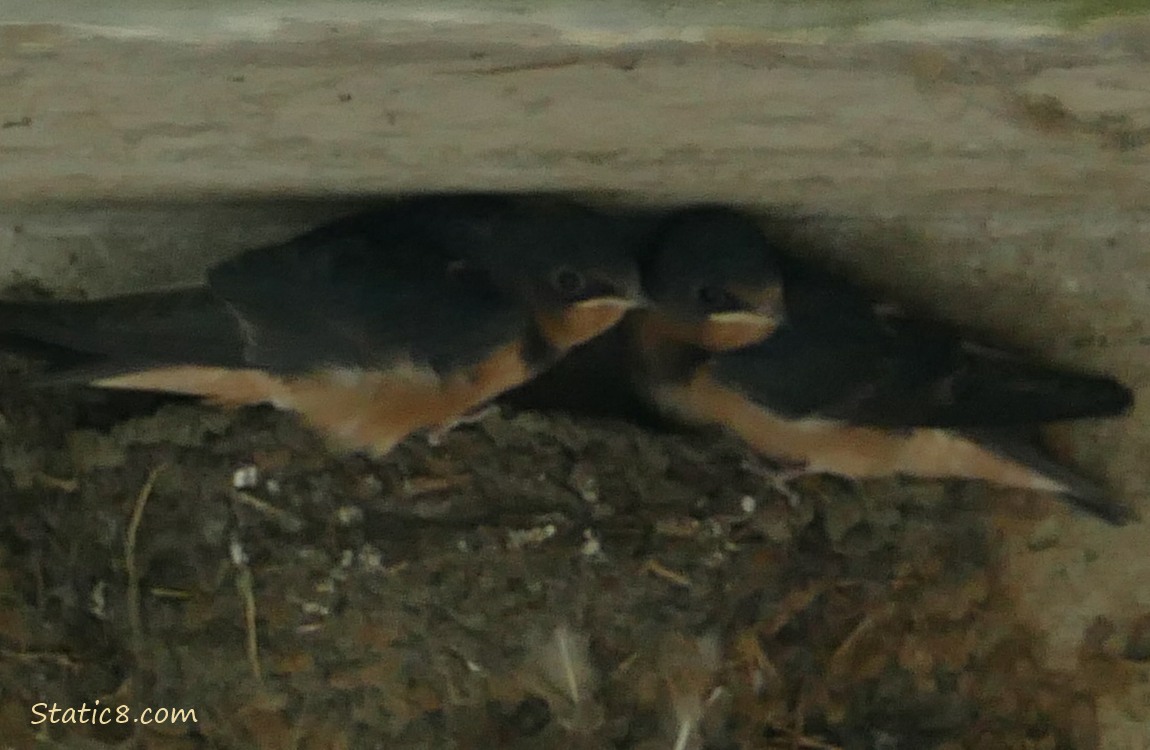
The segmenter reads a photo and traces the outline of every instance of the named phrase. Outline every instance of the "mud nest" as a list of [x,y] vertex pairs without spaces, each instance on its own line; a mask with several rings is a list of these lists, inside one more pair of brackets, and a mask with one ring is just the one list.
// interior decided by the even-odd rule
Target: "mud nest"
[[[79,391],[29,391],[8,377],[0,397],[0,494],[0,744],[17,747],[264,748],[1091,748],[1097,746],[1096,699],[1122,682],[1124,660],[1144,657],[1146,635],[1099,633],[1099,639],[1125,638],[1123,649],[1085,648],[1073,678],[1044,667],[1041,641],[1015,615],[999,570],[997,535],[988,517],[1041,515],[1050,500],[970,486],[890,482],[855,485],[805,479],[789,497],[772,488],[757,462],[736,443],[715,434],[659,435],[623,423],[508,411],[451,433],[439,447],[412,438],[384,461],[339,455],[287,416],[259,409],[227,413],[187,402],[125,399]],[[195,718],[159,723],[35,723],[34,708],[97,706],[131,711],[189,709]]]

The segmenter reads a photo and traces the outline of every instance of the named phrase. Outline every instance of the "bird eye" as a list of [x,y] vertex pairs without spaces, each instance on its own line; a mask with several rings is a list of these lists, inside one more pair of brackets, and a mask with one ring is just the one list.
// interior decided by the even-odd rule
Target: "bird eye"
[[586,285],[586,281],[582,274],[567,267],[564,267],[557,270],[553,275],[551,281],[554,288],[561,294],[566,297],[572,297],[580,293]]

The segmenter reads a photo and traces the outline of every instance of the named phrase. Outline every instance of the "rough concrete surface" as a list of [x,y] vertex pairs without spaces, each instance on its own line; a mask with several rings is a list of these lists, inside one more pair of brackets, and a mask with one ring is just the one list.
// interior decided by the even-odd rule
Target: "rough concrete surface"
[[[285,236],[372,194],[460,188],[564,190],[615,202],[731,201],[805,219],[812,253],[910,301],[1055,361],[1113,373],[1138,390],[1139,404],[1129,419],[1069,429],[1065,440],[1076,461],[1108,478],[1127,500],[1150,515],[1150,208],[1150,18],[1131,16],[1098,21],[1069,32],[1029,21],[893,23],[799,29],[697,24],[676,32],[551,25],[527,16],[375,16],[359,3],[355,15],[266,11],[245,27],[243,13],[188,26],[177,12],[133,23],[131,14],[81,23],[31,16],[26,7],[10,4],[21,12],[0,15],[0,278],[39,282],[66,292],[104,293],[195,278],[210,261],[258,241]],[[1018,606],[1046,631],[1051,662],[1071,666],[1087,629],[1101,617],[1121,625],[1150,610],[1150,523],[1117,530],[1058,513],[1041,528],[1047,544],[1031,544],[1031,526],[1003,529]],[[1150,690],[1143,681],[1103,711],[1105,747],[1150,748]]]

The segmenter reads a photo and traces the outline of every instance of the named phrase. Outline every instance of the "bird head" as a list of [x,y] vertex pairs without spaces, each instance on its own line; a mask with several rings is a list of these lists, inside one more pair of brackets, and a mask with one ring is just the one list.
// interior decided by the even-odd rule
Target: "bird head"
[[627,219],[564,203],[541,207],[536,204],[531,212],[513,216],[491,229],[492,251],[489,256],[494,276],[502,278],[533,312],[543,325],[543,332],[552,343],[562,349],[579,344],[605,331],[619,321],[628,310],[645,303],[635,248],[638,232],[637,225]]
[[644,257],[643,278],[645,291],[659,314],[696,331],[696,343],[714,351],[739,348],[766,339],[784,322],[786,314],[781,271],[769,241],[758,224],[748,216],[732,209],[717,207],[697,207],[674,212],[663,223]]

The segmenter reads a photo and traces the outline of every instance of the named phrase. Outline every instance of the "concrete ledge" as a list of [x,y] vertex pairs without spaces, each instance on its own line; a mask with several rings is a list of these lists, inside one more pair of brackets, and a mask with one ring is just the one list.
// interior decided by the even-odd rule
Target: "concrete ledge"
[[80,12],[64,23],[65,10],[26,12],[31,21],[0,23],[0,153],[4,166],[0,201],[200,197],[207,194],[341,194],[476,185],[512,188],[604,189],[673,197],[718,196],[752,202],[802,201],[818,188],[824,209],[869,215],[920,213],[940,206],[992,206],[1011,193],[1084,208],[1135,205],[1150,138],[1150,65],[1143,54],[1150,26],[1139,20],[1104,23],[1071,34],[1033,23],[888,22],[848,28],[780,31],[765,27],[697,26],[679,28],[596,25],[555,26],[495,11],[485,23],[473,11],[449,22],[449,11],[412,13],[372,2],[305,10],[306,6],[239,5],[226,12]]

